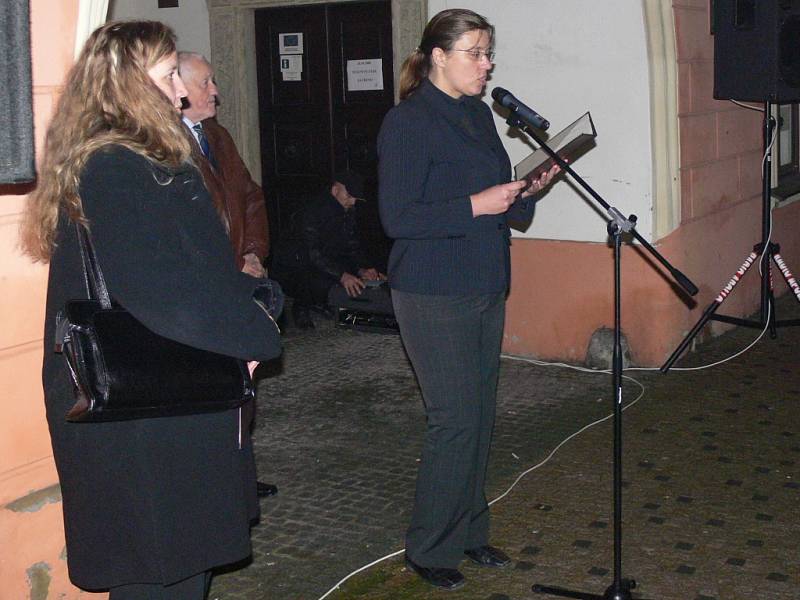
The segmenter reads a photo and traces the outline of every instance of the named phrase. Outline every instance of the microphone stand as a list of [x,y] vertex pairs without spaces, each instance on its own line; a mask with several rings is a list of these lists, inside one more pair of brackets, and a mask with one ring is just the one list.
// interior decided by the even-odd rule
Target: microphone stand
[[614,339],[612,373],[614,406],[613,457],[614,546],[614,580],[602,595],[570,590],[565,588],[536,584],[532,586],[532,592],[583,600],[632,600],[631,590],[636,587],[635,579],[622,579],[622,538],[621,534],[622,506],[622,369],[621,326],[621,251],[623,234],[628,234],[641,243],[644,248],[665,267],[682,288],[690,295],[695,295],[698,289],[688,278],[675,268],[634,229],[638,217],[631,215],[627,218],[616,208],[611,206],[554,151],[541,139],[529,124],[512,110],[506,121],[508,125],[520,129],[528,135],[606,211],[609,216],[607,232],[614,240]]

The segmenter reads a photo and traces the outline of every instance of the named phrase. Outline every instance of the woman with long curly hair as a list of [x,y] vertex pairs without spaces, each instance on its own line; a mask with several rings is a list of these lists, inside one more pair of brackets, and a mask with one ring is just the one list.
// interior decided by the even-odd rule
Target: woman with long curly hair
[[238,271],[227,237],[192,157],[192,145],[179,114],[186,91],[178,74],[174,32],[159,22],[109,22],[93,33],[70,72],[49,130],[37,187],[27,206],[22,233],[23,247],[34,259],[50,263],[44,339],[46,343],[43,376],[47,417],[62,491],[69,574],[75,585],[88,590],[110,590],[110,600],[199,600],[206,597],[210,568],[243,560],[250,555],[249,526],[258,513],[252,449],[242,434],[239,411],[101,423],[68,423],[64,417],[75,400],[64,359],[51,351],[57,312],[70,300],[86,297],[76,224],[88,227],[111,297],[153,332],[188,345],[250,361],[271,360],[281,352],[278,328],[252,297],[259,281]]

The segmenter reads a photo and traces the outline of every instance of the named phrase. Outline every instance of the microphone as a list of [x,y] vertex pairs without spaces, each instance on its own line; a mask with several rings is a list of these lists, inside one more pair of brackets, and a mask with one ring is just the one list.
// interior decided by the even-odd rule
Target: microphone
[[503,88],[499,87],[495,87],[491,94],[492,98],[500,104],[515,113],[529,124],[543,131],[548,129],[551,124],[547,120],[513,96],[510,92]]

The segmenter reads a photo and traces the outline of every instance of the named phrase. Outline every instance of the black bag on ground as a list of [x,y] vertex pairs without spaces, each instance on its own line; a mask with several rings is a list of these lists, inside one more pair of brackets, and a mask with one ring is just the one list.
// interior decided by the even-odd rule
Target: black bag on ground
[[86,228],[76,224],[87,285],[88,299],[69,301],[57,318],[55,350],[64,354],[74,386],[76,403],[66,416],[68,421],[95,422],[196,414],[236,408],[254,396],[253,384],[245,361],[192,347],[163,337],[149,330],[123,308],[112,304]]
[[328,305],[335,310],[337,327],[382,333],[399,333],[399,326],[395,318],[389,286],[386,282],[370,282],[359,296],[352,299],[341,285],[335,285],[331,287],[328,297]]
[[330,288],[327,301],[329,306],[334,309],[350,309],[374,314],[394,316],[394,312],[388,282],[370,282],[360,295],[355,297],[350,297],[344,287],[340,285],[334,285]]

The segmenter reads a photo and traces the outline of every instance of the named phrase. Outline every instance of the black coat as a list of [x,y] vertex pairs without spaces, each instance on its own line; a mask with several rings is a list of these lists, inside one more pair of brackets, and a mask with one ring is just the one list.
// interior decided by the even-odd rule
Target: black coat
[[345,271],[357,276],[359,268],[368,268],[358,238],[356,228],[355,209],[346,210],[329,192],[324,192],[317,197],[304,209],[300,218],[300,228],[299,237],[307,254],[310,266],[339,280]]
[[[86,297],[75,227],[62,215],[58,228],[57,246],[51,260],[46,313],[43,379],[48,422],[62,490],[69,571],[73,583],[91,590],[131,583],[171,583],[216,566],[240,560],[250,555],[249,524],[256,511],[253,459],[249,443],[239,447],[239,410],[191,416],[104,423],[67,423],[64,416],[75,400],[63,357],[53,353],[55,315],[67,300]],[[171,174],[156,168],[139,155],[116,145],[93,153],[80,176],[80,193],[98,258],[112,297],[154,332],[187,344],[248,360],[270,360],[281,353],[278,328],[251,299],[257,280],[237,271],[230,244],[198,172],[193,167]]]
[[[273,253],[273,264],[279,273],[288,273],[287,269],[294,271],[298,269],[309,270],[317,277],[321,274],[332,282],[338,282],[345,271],[357,276],[359,269],[374,267],[367,260],[361,246],[358,235],[355,208],[346,210],[327,190],[310,199],[307,205],[292,215],[288,233],[277,243]],[[291,290],[293,282],[287,281],[284,287]]]

